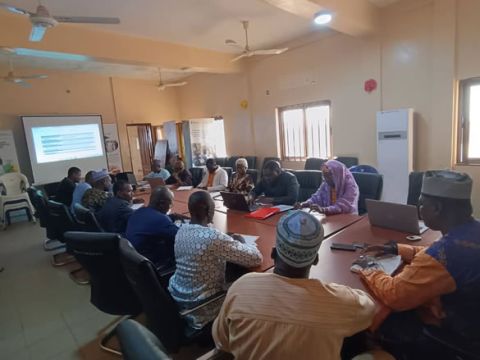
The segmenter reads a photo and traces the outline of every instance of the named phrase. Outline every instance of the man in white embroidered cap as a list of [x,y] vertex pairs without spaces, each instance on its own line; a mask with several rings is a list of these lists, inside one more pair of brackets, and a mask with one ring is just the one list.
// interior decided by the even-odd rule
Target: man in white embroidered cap
[[271,253],[275,263],[274,273],[250,273],[237,280],[230,288],[218,316],[213,325],[212,332],[217,348],[234,355],[235,359],[339,359],[344,339],[368,327],[371,323],[375,310],[375,304],[365,292],[336,284],[326,284],[316,279],[309,279],[310,266],[318,262],[318,251],[323,239],[323,228],[319,221],[311,214],[297,210],[289,213],[281,218],[277,226],[276,246]]
[[[392,277],[380,271],[363,271],[361,276],[374,294],[386,305],[395,311],[382,325],[379,331],[383,339],[384,346],[390,346],[389,350],[399,358],[418,359],[434,358],[443,359],[455,359],[455,353],[450,354],[449,349],[432,340],[430,334],[439,334],[455,343],[462,342],[472,348],[476,348],[475,353],[480,355],[480,310],[480,222],[472,218],[472,207],[470,199],[472,188],[472,179],[466,174],[450,171],[427,171],[424,176],[420,200],[420,213],[427,226],[442,233],[442,237],[427,248],[418,246],[391,243],[384,246],[381,252],[399,254],[408,265],[397,275]],[[367,250],[380,250],[371,248]]]

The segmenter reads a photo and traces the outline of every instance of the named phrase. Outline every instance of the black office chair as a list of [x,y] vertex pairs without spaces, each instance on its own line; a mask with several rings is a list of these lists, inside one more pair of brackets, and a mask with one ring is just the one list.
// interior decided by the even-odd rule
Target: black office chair
[[407,204],[417,206],[421,192],[422,182],[423,184],[423,178],[424,172],[411,172],[409,175],[409,184],[408,193]]
[[[74,219],[66,205],[52,200],[48,200],[49,222],[51,224],[52,230],[55,235],[55,239],[65,244],[64,234],[68,231],[74,231],[79,230],[79,226]],[[75,262],[75,258],[67,252],[55,253],[52,258],[52,266],[63,266],[70,263]]]
[[321,170],[322,167],[325,162],[329,160],[327,159],[315,158],[311,157],[313,158],[307,158],[307,159],[304,166],[304,170]]
[[359,164],[358,158],[356,157],[338,156],[334,158],[334,159],[342,163],[348,168],[355,166]]
[[229,166],[228,163],[228,157],[218,157],[220,158],[215,158],[216,164],[221,167]]
[[117,326],[116,330],[122,352],[123,359],[128,360],[165,360],[172,359],[166,354],[166,350],[162,344],[155,335],[146,328],[134,320],[124,320]]
[[228,179],[228,183],[230,183],[232,176],[233,172],[233,168],[231,167],[223,167],[223,168],[227,173]]
[[200,183],[202,179],[203,175],[204,167],[194,167],[189,169],[192,176],[192,185],[195,187],[197,187]]
[[316,192],[320,186],[322,182],[322,172],[317,170],[301,170],[293,171],[295,170],[290,170],[296,177],[298,181],[300,186],[299,191],[298,201],[301,202],[305,201],[310,198],[312,194]]
[[209,303],[220,299],[224,294],[210,299],[205,303],[198,307],[185,311],[180,311],[176,303],[169,293],[165,286],[165,282],[155,268],[152,262],[138,253],[126,239],[121,239],[120,244],[121,261],[126,275],[142,304],[146,316],[147,326],[161,342],[170,353],[176,353],[182,346],[197,342],[201,344],[206,342],[210,345],[213,345],[210,326],[206,326],[200,330],[194,329],[188,326],[184,318],[188,314]]
[[368,199],[380,200],[382,194],[383,186],[383,176],[379,174],[367,173],[358,173],[354,172],[352,174],[359,188],[359,197],[358,208],[359,216],[367,212],[366,207],[365,200]]
[[[119,248],[120,235],[111,233],[87,232],[66,232],[65,237],[68,251],[73,254],[79,263],[87,270],[90,275],[91,294],[90,298],[90,302],[99,310],[112,315],[133,316],[139,315],[143,308],[125,275],[120,261]],[[106,346],[108,342],[115,334],[115,330],[109,332],[102,338],[100,346],[106,351],[118,354],[122,353]]]
[[258,170],[254,169],[255,168],[251,169],[250,168],[248,169],[247,170],[247,174],[249,174],[250,175],[255,186],[256,186],[259,179],[258,178]]
[[250,169],[256,169],[257,157],[255,156],[245,156],[244,158],[247,160],[249,170]]
[[44,192],[48,199],[54,200],[56,195],[56,192],[59,186],[60,182],[53,182],[55,183],[51,183],[42,185]]
[[92,211],[88,209],[77,203],[74,205],[75,217],[82,231],[91,232],[104,232],[104,231]]

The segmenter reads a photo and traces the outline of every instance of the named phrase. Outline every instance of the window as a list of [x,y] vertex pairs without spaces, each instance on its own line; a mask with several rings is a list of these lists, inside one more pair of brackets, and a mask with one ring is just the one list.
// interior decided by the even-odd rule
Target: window
[[296,161],[302,161],[309,157],[328,158],[330,155],[330,102],[318,102],[307,104],[278,108],[279,129],[281,148],[281,155],[283,160]]
[[462,80],[460,84],[459,113],[458,120],[457,159],[457,163],[470,164],[480,164],[480,78],[471,78],[473,79]]

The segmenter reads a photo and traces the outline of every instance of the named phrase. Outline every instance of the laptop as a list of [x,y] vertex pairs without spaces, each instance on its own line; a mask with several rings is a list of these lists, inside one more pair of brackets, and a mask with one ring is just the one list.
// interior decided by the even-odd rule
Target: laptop
[[230,209],[242,211],[246,211],[250,212],[258,209],[258,205],[249,205],[244,195],[240,193],[235,193],[231,192],[221,191],[220,194],[223,200],[225,206]]
[[164,186],[165,184],[165,180],[162,178],[146,178],[146,179],[149,184],[152,191],[159,186]]
[[422,221],[418,219],[418,210],[416,206],[381,201],[366,199],[366,206],[369,220],[371,225],[387,228],[403,232],[419,235],[423,233],[428,229]]

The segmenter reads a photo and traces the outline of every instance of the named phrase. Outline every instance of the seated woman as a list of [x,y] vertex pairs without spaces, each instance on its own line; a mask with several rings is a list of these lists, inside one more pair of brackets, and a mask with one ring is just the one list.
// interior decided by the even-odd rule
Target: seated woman
[[327,215],[340,214],[358,213],[358,207],[359,189],[351,172],[347,169],[343,163],[335,160],[328,160],[322,167],[322,172],[324,180],[317,192],[311,196],[308,200],[296,206],[298,208],[309,208]]
[[248,164],[247,160],[244,158],[240,158],[235,161],[236,171],[233,175],[228,188],[231,192],[235,192],[239,193],[248,194],[253,190],[254,186],[253,180],[249,174],[247,174]]

